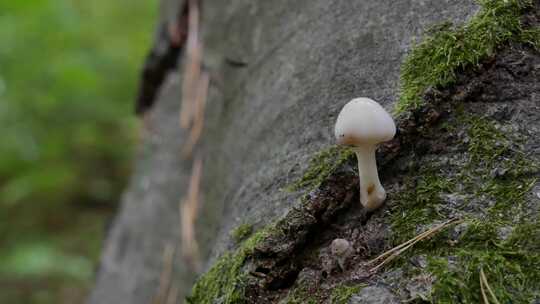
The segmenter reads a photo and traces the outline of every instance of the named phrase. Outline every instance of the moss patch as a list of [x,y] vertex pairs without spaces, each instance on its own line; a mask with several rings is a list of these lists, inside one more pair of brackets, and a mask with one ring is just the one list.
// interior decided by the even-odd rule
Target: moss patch
[[402,65],[401,76],[400,98],[396,106],[397,113],[417,108],[423,103],[422,94],[430,87],[446,87],[455,82],[457,72],[478,66],[482,60],[492,55],[499,46],[510,41],[523,42],[538,47],[540,46],[540,28],[525,29],[520,20],[525,11],[533,7],[532,0],[478,0],[482,10],[465,25],[461,26],[454,26],[450,23],[445,23],[432,29],[422,42],[415,46]]
[[346,285],[344,284],[328,290],[320,290],[314,291],[312,286],[299,286],[290,290],[286,298],[279,303],[294,304],[314,304],[321,303],[342,304],[346,304],[351,297],[359,292],[365,285],[361,284],[353,285]]
[[521,205],[524,201],[525,195],[529,192],[536,181],[535,173],[539,171],[540,167],[538,163],[532,159],[528,158],[524,151],[520,149],[520,143],[525,140],[516,134],[506,134],[500,130],[500,125],[495,126],[495,122],[482,117],[470,116],[465,117],[461,114],[460,122],[467,126],[469,142],[468,147],[469,160],[466,166],[460,173],[458,177],[466,187],[466,190],[473,192],[475,196],[480,198],[487,197],[496,203],[488,209],[491,220],[508,221],[513,218],[519,217],[519,213],[523,211]]
[[330,303],[335,304],[346,304],[348,301],[353,295],[358,293],[364,286],[364,285],[347,286],[343,285],[345,286],[340,286],[334,289],[334,290],[331,295],[331,299]]
[[394,242],[396,245],[410,239],[418,234],[417,228],[434,222],[443,218],[437,212],[437,206],[442,203],[441,194],[450,192],[454,189],[455,184],[447,178],[439,176],[433,168],[426,168],[418,172],[418,177],[410,177],[405,181],[407,190],[401,192],[396,199],[397,203],[392,209],[392,215],[391,219]]
[[[531,238],[527,233],[532,225],[523,223],[517,225],[513,233],[507,241],[498,241],[497,230],[497,224],[491,224],[484,221],[472,221],[470,226],[460,246],[446,252],[454,257],[451,266],[446,257],[432,257],[429,261],[429,270],[436,275],[437,280],[434,286],[434,298],[437,303],[480,303],[481,299],[479,279],[479,273],[482,268],[486,274],[489,283],[501,303],[531,303],[540,296],[538,289],[538,283],[540,279],[540,254],[538,250],[538,245],[529,246],[533,242],[527,241]],[[537,235],[540,228],[537,221],[533,226]],[[534,242],[538,244],[538,238]]]
[[319,303],[317,296],[312,293],[307,287],[300,287],[292,290],[290,292],[285,299],[281,302],[279,303],[294,304],[315,304]]
[[[540,253],[538,249],[540,226],[537,219],[525,217],[523,202],[535,183],[539,166],[522,151],[519,144],[523,139],[513,133],[500,131],[504,128],[496,122],[486,118],[460,112],[452,122],[464,128],[465,153],[461,163],[453,167],[432,162],[432,167],[422,169],[417,176],[412,176],[405,183],[405,190],[400,192],[393,207],[391,218],[395,244],[402,242],[419,233],[418,228],[448,218],[449,202],[442,198],[449,194],[465,197],[467,202],[457,206],[450,214],[466,214],[466,232],[457,241],[452,239],[449,232],[442,232],[430,240],[420,243],[401,259],[402,263],[413,255],[425,254],[430,257],[428,269],[437,277],[434,287],[433,297],[437,303],[480,303],[479,270],[483,268],[490,284],[501,303],[528,303],[540,296],[537,284],[540,276]],[[513,232],[507,240],[501,240],[498,232],[503,228],[510,228]],[[481,211],[460,211],[469,208],[468,204],[482,204]]]
[[319,152],[310,160],[308,168],[301,178],[294,182],[286,188],[287,191],[292,192],[304,189],[312,190],[321,184],[331,173],[335,171],[337,167],[354,157],[354,153],[352,149],[335,146],[330,147]]
[[245,239],[250,235],[252,234],[253,230],[253,225],[251,224],[242,224],[237,227],[231,231],[231,237],[233,238],[234,242],[238,244],[239,243]]
[[216,299],[222,299],[220,303],[229,304],[238,304],[247,303],[246,300],[244,290],[247,280],[247,274],[242,271],[242,267],[247,259],[253,252],[255,246],[271,232],[274,226],[269,226],[253,235],[241,244],[237,251],[224,253],[214,264],[211,269],[199,278],[192,290],[191,296],[187,297],[186,302],[194,304],[210,304],[214,303]]
[[[489,216],[500,221],[508,221],[516,216],[521,210],[520,205],[524,200],[526,195],[537,180],[536,174],[540,169],[540,165],[523,152],[520,143],[525,141],[516,134],[507,134],[499,129],[503,128],[496,121],[470,114],[466,114],[461,109],[451,123],[465,127],[466,135],[460,140],[466,142],[466,158],[460,163],[453,167],[447,164],[437,164],[432,162],[430,166],[421,168],[416,175],[407,177],[404,183],[404,190],[397,194],[396,202],[393,206],[391,221],[396,243],[407,240],[417,234],[416,227],[431,223],[438,219],[443,220],[446,214],[440,212],[440,205],[446,203],[442,198],[447,194],[460,194],[469,199],[490,200],[496,202],[487,208]],[[447,122],[429,131],[433,133],[439,133],[448,128]]]

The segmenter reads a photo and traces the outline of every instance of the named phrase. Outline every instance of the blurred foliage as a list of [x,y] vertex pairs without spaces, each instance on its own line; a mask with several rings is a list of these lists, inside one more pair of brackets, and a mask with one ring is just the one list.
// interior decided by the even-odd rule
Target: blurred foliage
[[70,0],[0,0],[0,289],[0,303],[81,303],[86,291],[92,282],[106,223],[114,210],[129,173],[136,134],[136,119],[131,115],[140,66],[150,45],[158,6],[157,1],[135,0]]

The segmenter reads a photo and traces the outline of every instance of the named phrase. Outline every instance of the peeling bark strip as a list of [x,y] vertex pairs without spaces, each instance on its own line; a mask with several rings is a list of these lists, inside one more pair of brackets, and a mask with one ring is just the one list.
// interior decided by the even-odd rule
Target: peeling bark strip
[[200,183],[203,165],[201,158],[196,158],[193,162],[192,174],[188,190],[187,196],[181,200],[179,207],[179,216],[181,220],[181,245],[183,258],[187,266],[193,267],[196,271],[200,271],[201,265],[199,250],[199,246],[195,236],[195,224],[200,206]]
[[189,0],[188,3],[188,30],[183,74],[182,95],[180,117],[180,127],[189,130],[189,137],[183,150],[184,157],[190,157],[200,138],[203,130],[206,104],[210,82],[210,77],[208,72],[204,70],[202,66],[203,52],[203,45],[200,36],[200,24],[201,0]]
[[179,54],[186,44],[188,29],[188,1],[186,0],[182,5],[175,24],[162,23],[159,27],[157,38],[152,49],[146,59],[143,69],[140,82],[138,94],[136,100],[135,109],[136,115],[141,115],[151,108],[154,102],[159,89],[168,72],[176,67]]

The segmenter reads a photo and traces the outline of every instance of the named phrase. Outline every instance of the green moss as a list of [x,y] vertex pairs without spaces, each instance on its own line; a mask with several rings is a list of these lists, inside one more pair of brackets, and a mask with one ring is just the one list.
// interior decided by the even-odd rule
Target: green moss
[[401,73],[401,92],[399,101],[396,106],[396,112],[399,113],[419,107],[422,103],[422,95],[428,87],[444,87],[453,83],[456,78],[456,72],[476,66],[484,59],[492,55],[499,46],[509,41],[517,41],[527,43],[536,47],[540,46],[540,29],[524,29],[520,21],[521,17],[527,9],[532,7],[532,0],[477,0],[482,9],[464,26],[454,26],[450,23],[445,23],[432,29],[424,40],[413,48],[402,66]]
[[307,170],[301,178],[287,187],[286,190],[290,192],[297,191],[301,189],[312,189],[316,187],[336,169],[337,167],[353,157],[354,153],[351,149],[337,146],[333,146],[319,152],[311,159]]
[[[446,218],[439,212],[446,202],[441,197],[445,194],[457,194],[467,198],[471,202],[485,202],[486,206],[480,214],[469,214],[466,220],[467,228],[465,234],[456,242],[451,241],[448,232],[439,233],[432,239],[420,243],[403,256],[399,266],[403,266],[406,259],[413,255],[424,254],[429,257],[429,269],[437,278],[432,296],[436,303],[480,303],[479,270],[483,268],[490,284],[501,303],[528,303],[540,296],[537,283],[540,279],[540,225],[538,219],[525,217],[525,199],[535,182],[539,166],[522,151],[520,144],[524,139],[499,125],[489,119],[461,112],[451,122],[466,130],[466,149],[463,164],[454,167],[443,164],[430,163],[432,167],[422,169],[417,176],[411,176],[398,196],[392,210],[391,220],[396,245],[418,234],[418,228]],[[501,240],[497,232],[502,228],[512,228],[512,235],[507,240]],[[452,263],[448,264],[449,256]]]
[[[299,286],[295,288],[290,290],[286,298],[280,303],[293,304],[314,304],[321,303],[325,297],[319,292],[315,292],[309,288],[313,286]],[[356,285],[350,286],[346,285],[342,285],[333,289],[329,297],[329,303],[336,304],[346,304],[349,299],[355,294],[359,292],[365,285]]]
[[301,294],[303,295],[294,295],[286,299],[284,303],[289,304],[318,304],[317,299],[311,296],[306,294]]
[[240,269],[244,261],[245,257],[242,253],[235,254],[229,253],[225,253],[202,278],[201,277],[192,290],[192,295],[186,299],[188,303],[213,303],[214,299],[219,299],[222,295],[225,299],[225,303],[243,303],[242,296],[242,290],[243,278],[240,273]]
[[525,222],[521,224],[515,228],[512,234],[506,242],[509,247],[515,248],[519,248],[523,250],[539,253],[540,255],[540,219],[532,222]]
[[191,296],[186,298],[188,303],[199,304],[210,304],[214,303],[216,299],[221,299],[223,304],[238,304],[247,303],[244,294],[244,290],[247,279],[247,274],[242,271],[242,267],[249,255],[251,255],[255,246],[269,234],[273,231],[273,226],[269,226],[253,235],[241,244],[237,251],[224,253],[214,264],[211,269],[199,278],[192,290]]
[[524,201],[525,196],[536,182],[534,175],[540,168],[537,162],[531,159],[519,148],[519,144],[525,140],[514,134],[505,134],[497,128],[494,122],[484,118],[469,115],[463,119],[462,115],[458,121],[468,126],[468,132],[469,142],[468,147],[469,161],[466,168],[460,173],[459,177],[464,180],[468,190],[474,192],[477,197],[487,196],[496,202],[489,210],[492,220],[507,220],[517,217],[522,210],[521,205]]
[[286,298],[282,301],[279,303],[294,304],[316,304],[320,302],[317,299],[317,293],[313,294],[308,288],[308,286],[300,286],[290,290],[289,293]]
[[[417,234],[416,228],[444,218],[439,214],[439,205],[443,203],[442,196],[446,194],[462,194],[468,197],[475,197],[481,200],[490,199],[496,203],[489,208],[490,215],[498,220],[508,220],[516,217],[516,213],[523,210],[519,207],[524,201],[525,196],[537,180],[534,174],[539,171],[540,166],[519,149],[519,143],[525,141],[516,135],[502,133],[494,121],[474,115],[459,113],[454,121],[456,125],[464,126],[467,133],[467,158],[463,166],[453,169],[446,165],[431,164],[431,167],[424,165],[416,176],[410,176],[404,182],[404,190],[397,194],[396,201],[393,205],[391,220],[396,243],[403,242]],[[440,132],[437,128],[434,132]]]
[[468,218],[466,222],[468,226],[466,231],[457,244],[450,243],[447,235],[443,234],[437,235],[431,240],[420,244],[412,250],[412,255],[423,254],[428,255],[428,271],[433,274],[436,278],[433,288],[432,298],[434,303],[481,303],[480,295],[479,274],[481,267],[486,274],[489,284],[495,291],[497,297],[501,303],[531,303],[540,296],[540,291],[537,283],[540,279],[540,221],[531,222],[523,221],[513,225],[513,231],[510,237],[501,241],[497,231],[507,223],[485,219]]
[[336,288],[333,291],[330,299],[331,299],[330,303],[335,304],[346,304],[348,301],[353,295],[358,293],[364,286],[364,285],[347,286],[343,285]]
[[468,125],[467,133],[470,140],[468,147],[468,152],[470,156],[470,164],[476,164],[482,161],[487,166],[492,166],[495,160],[504,154],[509,150],[512,143],[502,132],[495,127],[493,123],[484,118],[473,116],[466,116],[462,113],[460,113],[459,122]]
[[231,231],[231,236],[235,242],[235,243],[239,243],[248,237],[248,236],[252,234],[253,230],[253,225],[251,224],[242,224],[237,227]]
[[521,36],[519,40],[533,47],[537,50],[539,50],[540,48],[540,27],[535,27],[537,28],[525,29],[521,34]]
[[412,177],[405,181],[405,186],[407,190],[399,193],[397,199],[398,203],[393,206],[391,219],[394,241],[397,245],[417,235],[417,227],[432,223],[436,220],[442,218],[438,215],[436,207],[442,202],[441,194],[451,192],[455,186],[452,180],[442,176],[434,168],[422,168],[416,177]]
[[538,234],[538,221],[534,224],[521,223],[516,226],[512,235],[505,241],[499,241],[497,234],[497,224],[487,223],[483,221],[473,221],[459,247],[455,248],[447,248],[446,253],[454,256],[454,262],[449,266],[447,257],[429,258],[429,271],[436,275],[437,279],[434,285],[434,298],[437,303],[481,303],[479,277],[480,268],[484,270],[490,285],[501,303],[531,303],[540,296],[538,285],[540,278],[540,254],[538,250],[538,239],[531,241],[529,233],[532,225],[534,233]]

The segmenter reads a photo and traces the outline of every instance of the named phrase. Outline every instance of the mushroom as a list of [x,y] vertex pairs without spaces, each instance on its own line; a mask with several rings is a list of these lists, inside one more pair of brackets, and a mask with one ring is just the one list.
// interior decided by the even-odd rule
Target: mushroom
[[353,249],[350,243],[345,239],[339,239],[339,238],[333,240],[330,247],[331,247],[331,252],[333,257],[337,262],[342,271],[344,271],[345,270],[346,262],[350,255],[353,253]]
[[369,212],[380,207],[386,198],[386,193],[379,180],[377,169],[375,154],[376,147],[379,143],[391,140],[394,136],[396,132],[396,126],[390,114],[378,103],[368,98],[357,98],[352,100],[344,106],[338,116],[335,127],[335,134],[338,145],[344,145],[351,146],[356,154],[358,161],[360,184],[360,202]]

